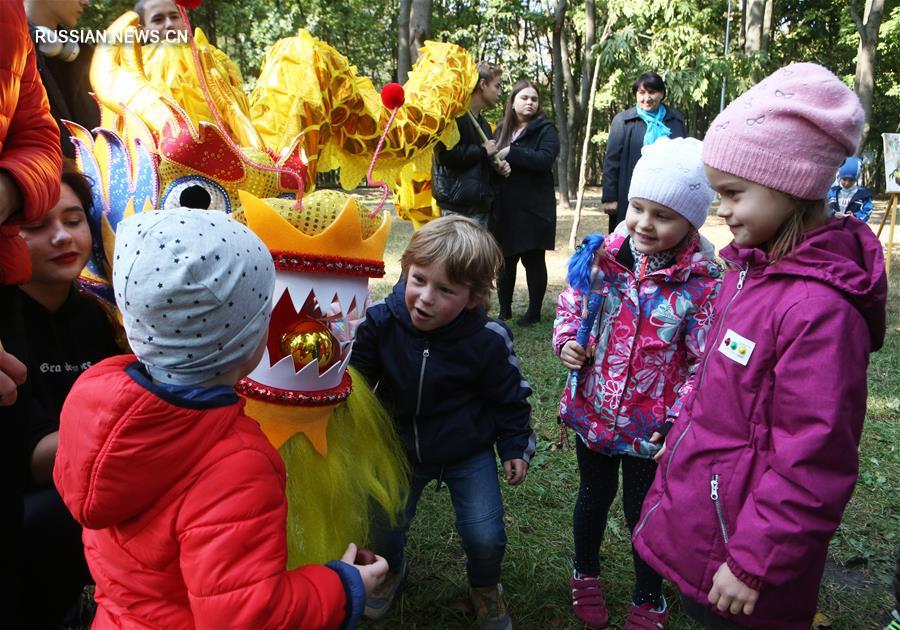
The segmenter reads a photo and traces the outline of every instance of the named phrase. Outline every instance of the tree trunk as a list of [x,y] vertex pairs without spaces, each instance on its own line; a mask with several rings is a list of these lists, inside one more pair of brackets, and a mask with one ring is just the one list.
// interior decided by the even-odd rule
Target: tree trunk
[[771,41],[771,34],[773,14],[774,4],[774,0],[766,0],[762,28],[762,33],[761,50],[764,52],[768,51],[768,47]]
[[884,11],[884,0],[866,0],[864,20],[859,18],[856,0],[850,0],[850,11],[860,37],[854,85],[854,90],[859,98],[864,111],[865,121],[860,146],[864,145],[870,130],[871,115],[874,86],[874,76],[878,35]]
[[559,135],[560,151],[557,160],[557,175],[559,194],[559,203],[565,208],[571,208],[569,191],[568,172],[569,139],[567,125],[565,101],[565,93],[562,42],[562,33],[567,5],[567,0],[557,0],[554,12],[554,23],[552,35],[552,57],[553,95],[556,123]]
[[585,28],[584,51],[582,66],[581,87],[578,105],[580,111],[585,113],[590,105],[589,100],[593,95],[594,88],[590,87],[591,81],[591,67],[590,60],[593,55],[596,35],[596,13],[594,0],[585,0]]
[[590,87],[591,81],[591,60],[596,37],[596,13],[594,0],[585,0],[585,9],[584,16],[585,22],[583,47],[581,51],[581,75],[578,85],[579,89],[572,107],[572,115],[570,119],[570,128],[573,134],[570,140],[571,151],[570,168],[570,190],[577,190],[578,183],[575,179],[575,174],[580,170],[576,160],[577,154],[574,148],[585,140],[581,135],[584,125],[584,121],[591,106],[590,100],[594,90]]
[[762,50],[764,16],[765,8],[765,0],[746,0],[745,7],[745,52],[750,53],[756,53]]
[[[568,53],[569,43],[565,25],[563,25],[560,40],[561,58],[563,74],[563,82],[566,89],[566,126],[570,146],[577,146],[578,104],[576,94],[576,88]],[[569,150],[566,167],[568,179],[568,190],[574,190],[577,184],[575,179],[576,171],[575,158],[577,152]]]
[[431,38],[432,4],[432,0],[411,0],[411,6],[409,22],[409,45],[410,63],[414,64],[418,57],[418,50],[423,46],[425,41]]
[[218,47],[217,36],[215,2],[209,2],[200,9],[197,16],[199,24],[202,28],[210,44]]
[[[584,100],[586,104],[587,120],[584,133],[582,155],[580,167],[575,214],[568,244],[570,249],[574,249],[580,223],[583,196],[586,183],[586,172],[594,108],[593,103],[600,67],[600,56],[597,54],[589,90]],[[606,41],[617,18],[616,14],[611,12],[607,17],[606,25],[600,39],[601,44]],[[591,56],[595,54],[592,45],[587,48],[584,60],[584,66],[588,67]],[[592,0],[587,1],[593,6]],[[593,32],[593,19],[591,23]]]
[[405,84],[407,80],[409,71],[411,67],[410,54],[410,26],[411,0],[400,0],[398,12],[398,37],[397,60],[397,81],[401,84]]
[[[587,120],[583,142],[583,146],[579,174],[575,214],[572,227],[569,238],[568,245],[570,249],[574,249],[580,222],[584,191],[586,184],[586,170],[590,140],[591,127],[593,116],[593,108],[591,105],[587,111]],[[590,93],[592,97],[596,90],[596,86],[600,68],[600,57],[597,55],[593,71],[593,77],[590,86]],[[584,64],[587,65],[587,57]]]

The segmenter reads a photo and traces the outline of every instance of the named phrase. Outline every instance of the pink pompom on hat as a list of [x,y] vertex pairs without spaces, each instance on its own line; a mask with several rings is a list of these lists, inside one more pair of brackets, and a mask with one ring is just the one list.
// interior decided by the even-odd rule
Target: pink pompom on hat
[[864,114],[858,98],[845,84],[826,68],[814,63],[795,63],[779,69],[738,97],[713,120],[703,142],[703,160],[705,164],[719,170],[802,199],[824,199],[838,168],[846,157],[856,152],[864,122]]

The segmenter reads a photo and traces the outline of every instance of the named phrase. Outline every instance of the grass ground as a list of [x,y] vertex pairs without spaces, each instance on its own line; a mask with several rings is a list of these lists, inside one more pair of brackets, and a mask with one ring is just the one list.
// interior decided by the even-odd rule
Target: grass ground
[[[556,252],[547,252],[550,282],[543,310],[543,323],[525,329],[512,324],[517,352],[532,388],[533,423],[540,440],[526,483],[516,488],[504,487],[509,542],[503,570],[503,579],[514,624],[520,629],[581,628],[569,611],[568,578],[571,568],[571,512],[578,486],[573,448],[558,448],[559,431],[555,414],[564,374],[549,345],[554,299],[564,287],[565,247],[572,221],[571,213],[560,211]],[[900,545],[900,512],[897,497],[900,478],[900,337],[900,257],[895,257],[889,296],[888,331],[886,346],[871,358],[868,411],[861,447],[861,472],[857,489],[831,546],[828,565],[820,594],[821,621],[835,628],[880,628],[877,619],[892,606],[890,584],[894,555]],[[411,562],[411,574],[390,615],[383,622],[363,624],[369,628],[471,628],[474,621],[466,606],[465,562],[454,527],[448,491],[434,492],[433,484],[424,494],[411,530],[408,551]],[[604,543],[603,557],[612,628],[622,625],[630,599],[632,567],[627,531],[617,499]],[[387,272],[384,280],[372,284],[373,298],[383,297],[399,274],[399,257],[411,234],[410,224],[396,220],[386,254]],[[667,583],[665,591],[672,605],[671,628],[677,630],[695,627],[680,610],[676,591]],[[606,217],[591,209],[582,220],[581,236],[592,231],[606,232]],[[719,248],[730,240],[726,229],[713,217],[702,230]],[[525,310],[524,272],[520,270],[513,311],[516,316]]]

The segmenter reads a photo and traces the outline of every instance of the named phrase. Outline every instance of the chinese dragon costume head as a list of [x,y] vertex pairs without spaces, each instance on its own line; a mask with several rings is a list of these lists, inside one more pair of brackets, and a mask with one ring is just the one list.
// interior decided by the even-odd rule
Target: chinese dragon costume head
[[[478,74],[473,60],[457,46],[428,42],[406,85],[406,102],[387,110],[370,80],[356,76],[355,70],[339,52],[301,30],[298,35],[278,42],[270,49],[254,92],[246,98],[237,68],[198,31],[192,47],[160,44],[107,46],[96,50],[90,76],[104,118],[95,134],[70,123],[80,168],[95,181],[91,222],[95,246],[83,279],[84,286],[114,313],[110,283],[116,228],[120,219],[140,211],[187,206],[231,213],[261,237],[271,251],[276,268],[276,285],[265,355],[258,367],[235,388],[246,400],[246,412],[255,419],[286,462],[289,511],[288,538],[291,566],[337,558],[350,541],[366,543],[372,508],[394,517],[405,504],[406,480],[405,457],[390,420],[364,380],[348,369],[355,325],[364,315],[368,297],[368,278],[384,275],[383,254],[391,227],[388,213],[371,212],[353,196],[336,190],[314,190],[316,172],[339,168],[342,185],[354,187],[365,175],[396,183],[417,171],[430,170],[431,150],[439,140],[452,147],[459,135],[453,120],[465,111]],[[137,28],[137,14],[127,13],[109,27],[119,31]],[[380,150],[379,166],[365,168]]]

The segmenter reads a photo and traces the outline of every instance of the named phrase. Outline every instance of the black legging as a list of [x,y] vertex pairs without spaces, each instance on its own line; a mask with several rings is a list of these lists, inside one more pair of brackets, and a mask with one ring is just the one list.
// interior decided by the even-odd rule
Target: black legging
[[[599,550],[605,531],[609,510],[618,490],[618,469],[621,461],[623,480],[623,504],[625,517],[629,531],[633,531],[639,519],[643,501],[653,481],[657,466],[653,460],[627,456],[608,456],[591,451],[580,438],[576,438],[576,454],[580,477],[579,491],[573,514],[573,531],[575,550],[574,566],[577,571],[585,575],[600,576]],[[639,557],[632,546],[635,571],[635,584],[633,594],[633,602],[638,605],[649,602],[656,606],[660,600],[661,594],[662,578]]]
[[21,578],[23,619],[28,620],[27,627],[37,629],[57,629],[62,625],[68,611],[78,604],[84,586],[92,581],[84,556],[82,541],[82,528],[69,513],[55,487],[50,486],[43,489],[27,492],[25,496],[25,524],[23,540],[23,551],[26,562]]
[[517,264],[520,259],[525,267],[529,298],[528,308],[525,317],[536,321],[540,316],[541,307],[547,286],[548,278],[545,256],[545,250],[539,249],[504,257],[504,263],[498,281],[498,299],[500,304],[501,312],[510,312],[516,279]]

